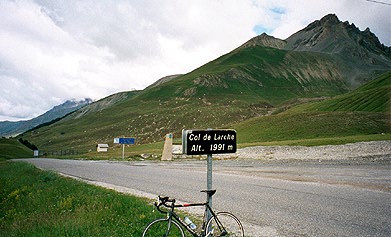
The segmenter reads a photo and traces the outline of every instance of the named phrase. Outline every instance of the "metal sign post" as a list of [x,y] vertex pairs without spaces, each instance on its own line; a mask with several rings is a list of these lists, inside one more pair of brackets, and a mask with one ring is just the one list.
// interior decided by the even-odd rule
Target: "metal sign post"
[[[207,157],[207,190],[212,190],[212,169],[213,171],[212,164],[212,154],[208,154]],[[207,197],[210,207],[212,207],[212,196],[208,194],[207,193]],[[207,219],[208,221],[211,217],[211,213],[209,209],[207,211]]]
[[[207,190],[212,190],[212,154],[232,153],[236,152],[236,130],[214,130],[210,129],[204,130],[182,130],[182,149],[184,154],[190,155],[194,155],[207,154]],[[208,194],[207,198],[211,207],[212,207],[212,197]],[[207,216],[208,221],[212,215],[208,209]]]
[[[213,169],[212,164],[212,154],[207,154],[207,190],[212,190],[212,173]],[[212,196],[208,194],[207,193],[207,197],[210,207],[212,207]],[[209,209],[207,209],[207,219],[208,221],[211,217],[211,213]],[[208,127],[207,131],[211,131],[213,129],[209,128]],[[210,231],[209,229],[208,232]]]
[[124,156],[125,144],[134,144],[135,142],[135,138],[114,138],[114,143],[121,144],[122,144],[122,159],[124,159]]

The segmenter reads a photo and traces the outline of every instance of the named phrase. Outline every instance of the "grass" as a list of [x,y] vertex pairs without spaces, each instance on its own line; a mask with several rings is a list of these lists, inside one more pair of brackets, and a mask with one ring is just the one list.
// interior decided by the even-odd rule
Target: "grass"
[[21,162],[12,162],[1,159],[0,164],[0,236],[48,236],[52,237],[75,236],[141,236],[144,227],[152,220],[160,216],[148,202],[149,201],[86,184],[72,179],[62,177],[51,171],[42,171],[29,164]]
[[378,141],[387,140],[391,140],[391,133],[382,133],[384,134],[361,135],[348,136],[342,137],[344,136],[328,137],[323,138],[301,139],[288,140],[274,141],[258,142],[244,143],[238,144],[238,148],[242,148],[252,146],[311,146],[334,145],[339,145],[343,144],[361,142]]
[[[148,159],[160,159],[162,152],[164,144],[163,142],[152,143],[135,145],[125,145],[124,156],[124,160],[131,161],[139,161],[145,159],[141,156],[144,154],[148,156]],[[90,152],[81,156],[78,155],[73,157],[61,157],[64,158],[78,158],[78,157],[87,159],[102,160],[122,160],[122,145],[115,144],[108,149],[108,152]]]
[[15,139],[0,138],[0,158],[10,159],[13,158],[21,158],[32,157],[33,155],[33,151],[29,149],[25,146],[23,145]]
[[307,104],[299,105],[289,111],[292,113],[306,111],[350,111],[373,112],[391,112],[391,71],[390,71],[356,89],[348,93],[341,95],[335,97],[330,99],[319,102],[305,103]]
[[[349,112],[309,112],[307,113],[297,113],[293,114],[287,113],[283,113],[276,115],[251,119],[233,126],[236,130],[238,134],[238,143],[249,143],[298,140],[319,139],[328,139],[344,137],[361,136],[381,134],[389,134],[391,130],[388,117],[383,113]],[[384,140],[390,139],[388,135]]]
[[237,130],[239,146],[262,144],[306,145],[322,145],[374,140],[390,140],[391,127],[390,118],[391,94],[391,72],[388,72],[358,88],[349,93],[319,102],[310,102],[296,106],[284,112],[278,114],[250,119],[240,123],[232,125]]

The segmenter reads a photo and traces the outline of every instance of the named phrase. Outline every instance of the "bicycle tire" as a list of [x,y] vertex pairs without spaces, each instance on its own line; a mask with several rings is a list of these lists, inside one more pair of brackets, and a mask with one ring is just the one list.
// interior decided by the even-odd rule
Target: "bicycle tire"
[[171,221],[171,225],[167,235],[168,221],[168,219],[160,218],[162,219],[157,219],[148,224],[148,225],[144,230],[142,236],[143,237],[185,237],[183,230],[177,222],[173,220]]
[[[242,225],[238,218],[231,213],[227,212],[218,212],[215,217],[212,217],[208,222],[206,228],[206,230],[211,230],[213,234],[213,235],[210,236],[216,236],[237,237],[244,237],[244,230]],[[222,235],[222,231],[218,226],[216,222],[216,216],[217,218],[224,227],[227,232],[227,234],[226,235]]]

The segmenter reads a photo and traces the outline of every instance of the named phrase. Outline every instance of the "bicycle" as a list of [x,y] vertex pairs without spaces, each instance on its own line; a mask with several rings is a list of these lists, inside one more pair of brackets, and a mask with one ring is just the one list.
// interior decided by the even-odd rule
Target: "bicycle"
[[[214,212],[210,206],[209,202],[210,198],[215,194],[216,190],[203,190],[207,195],[207,201],[203,203],[177,204],[175,199],[171,199],[168,197],[164,197],[158,196],[157,200],[154,204],[159,212],[166,214],[167,218],[158,218],[147,225],[143,232],[142,237],[186,237],[183,228],[187,230],[193,237],[212,237],[216,236],[237,237],[244,237],[244,232],[243,227],[238,218],[231,213],[227,212]],[[182,207],[193,207],[195,206],[205,206],[204,216],[200,233],[197,233],[194,227],[186,218],[182,219],[175,213],[174,209]],[[160,208],[162,205],[169,209],[165,211]],[[208,210],[210,213],[210,217],[208,220],[207,214]]]

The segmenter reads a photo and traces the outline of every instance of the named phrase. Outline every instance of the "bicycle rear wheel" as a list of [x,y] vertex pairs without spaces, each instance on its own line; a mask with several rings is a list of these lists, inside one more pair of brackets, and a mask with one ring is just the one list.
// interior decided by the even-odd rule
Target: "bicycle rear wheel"
[[[210,236],[216,236],[237,237],[244,237],[244,232],[243,227],[241,223],[237,217],[232,214],[228,212],[220,212],[216,214],[216,217],[212,217],[208,222],[206,228],[206,230],[211,230],[213,234],[213,235]],[[218,224],[219,223],[221,223],[222,227]],[[216,219],[217,216],[217,221]],[[223,232],[226,231],[225,233]]]
[[170,227],[168,219],[161,218],[163,219],[157,219],[151,222],[144,230],[142,237],[185,237],[184,233],[182,229],[178,223],[172,220]]

